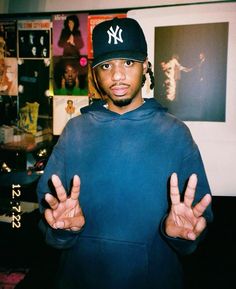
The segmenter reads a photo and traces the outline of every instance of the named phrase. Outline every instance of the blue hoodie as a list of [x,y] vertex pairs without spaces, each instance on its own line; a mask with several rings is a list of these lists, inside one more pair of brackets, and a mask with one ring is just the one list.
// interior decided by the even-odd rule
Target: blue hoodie
[[[81,179],[81,190],[79,199],[85,218],[86,223],[82,231],[76,232],[52,229],[45,222],[41,222],[41,228],[45,235],[46,242],[54,247],[62,249],[62,258],[57,279],[57,288],[64,289],[174,289],[182,288],[182,270],[178,255],[191,253],[195,250],[199,240],[191,241],[166,236],[163,229],[163,223],[169,208],[169,194],[168,183],[170,176],[175,171],[178,175],[181,192],[192,172],[198,174],[198,182],[195,199],[197,203],[210,190],[201,157],[198,148],[185,124],[171,115],[154,99],[146,99],[145,103],[137,109],[121,115],[108,110],[99,102],[84,109],[82,115],[69,121],[53,150],[43,175],[38,185],[38,195],[41,213],[44,209],[43,200],[45,193],[50,191],[48,182],[52,174],[56,174],[60,177],[65,188],[69,191],[72,178],[77,173]],[[204,213],[208,222],[212,219],[211,206]]]

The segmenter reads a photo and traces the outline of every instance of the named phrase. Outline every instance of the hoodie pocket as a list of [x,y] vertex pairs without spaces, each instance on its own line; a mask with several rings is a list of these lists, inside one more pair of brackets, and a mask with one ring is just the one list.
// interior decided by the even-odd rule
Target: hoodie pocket
[[138,289],[147,288],[147,283],[148,261],[146,245],[144,244],[131,242],[85,237],[81,237],[73,248],[65,253],[64,260],[64,271],[71,282],[73,282],[75,286],[70,288],[75,288],[92,289],[129,289],[133,288]]

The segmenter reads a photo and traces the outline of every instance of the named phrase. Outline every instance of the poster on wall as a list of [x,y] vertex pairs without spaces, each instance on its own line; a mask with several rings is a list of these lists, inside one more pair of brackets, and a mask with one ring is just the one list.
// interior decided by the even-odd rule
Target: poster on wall
[[221,23],[213,23],[169,26],[161,27],[155,27],[154,57],[155,77],[155,97],[172,113],[182,120],[187,121],[210,121],[225,122],[226,96],[226,74],[228,34],[228,21]]
[[18,32],[18,58],[28,58],[32,59],[45,58],[50,58],[51,54],[50,52],[51,46],[51,23],[50,19],[35,19],[31,20],[20,20],[17,22]]
[[53,91],[54,95],[72,95],[83,96],[88,95],[88,78],[87,41],[87,25],[88,13],[80,13],[78,14],[57,14],[52,16],[53,30]]
[[87,82],[88,64],[86,57],[75,58],[71,57],[53,56],[53,87],[54,95],[72,95],[83,96],[88,95],[88,80]]
[[14,58],[7,57],[3,58],[0,58],[0,95],[5,95],[14,96],[18,95],[18,89],[17,66],[17,58]]
[[37,60],[26,59],[22,60],[19,60],[18,69],[19,98],[19,108],[25,107],[26,103],[38,103],[39,105],[38,110],[40,115],[48,116],[50,114],[49,95],[48,91],[49,89],[49,67],[48,63],[43,60]]
[[67,122],[72,118],[73,118],[81,114],[80,109],[83,107],[88,105],[88,97],[84,96],[56,96],[56,94],[53,98],[53,133],[55,135],[60,135]]
[[82,56],[87,56],[87,25],[88,13],[79,13],[77,14],[57,14],[52,16],[53,42],[53,56],[59,56],[80,58]]
[[16,42],[17,44],[16,21],[14,20],[0,20],[0,58],[5,57],[16,57],[17,55],[17,47]]
[[[167,107],[171,113],[182,119],[190,129],[193,137],[200,149],[206,169],[213,195],[235,195],[236,180],[234,174],[234,162],[231,156],[236,155],[236,100],[235,96],[236,86],[236,76],[235,72],[236,60],[236,35],[233,31],[236,31],[236,3],[209,3],[205,4],[194,5],[194,10],[191,6],[179,7],[166,7],[149,9],[133,10],[128,12],[128,16],[136,19],[143,28],[148,44],[148,53],[149,61],[154,65],[153,69],[155,78],[155,97]],[[175,71],[173,68],[175,63]]]

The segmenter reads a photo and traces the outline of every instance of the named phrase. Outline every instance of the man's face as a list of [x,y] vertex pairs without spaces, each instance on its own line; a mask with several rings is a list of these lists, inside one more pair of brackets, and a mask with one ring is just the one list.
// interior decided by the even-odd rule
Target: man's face
[[130,60],[120,59],[105,62],[97,66],[95,69],[98,85],[101,87],[105,94],[108,98],[108,101],[111,101],[115,106],[120,107],[127,106],[131,104],[134,99],[143,97],[141,95],[142,81],[143,75],[146,71],[147,61],[143,63]]
[[78,77],[78,71],[70,65],[67,65],[65,69],[64,77],[65,79],[65,83],[67,88],[73,88],[75,86],[77,77]]

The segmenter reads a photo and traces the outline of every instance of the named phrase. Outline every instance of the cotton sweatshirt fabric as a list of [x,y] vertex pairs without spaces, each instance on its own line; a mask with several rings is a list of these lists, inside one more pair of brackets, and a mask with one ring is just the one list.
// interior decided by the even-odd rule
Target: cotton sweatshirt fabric
[[[86,221],[84,228],[79,232],[52,229],[43,220],[40,225],[47,243],[54,247],[62,249],[62,256],[57,281],[57,288],[64,289],[178,289],[182,288],[182,272],[179,255],[194,252],[199,241],[199,237],[195,242],[166,236],[163,229],[163,224],[169,208],[169,191],[168,184],[170,176],[175,171],[178,175],[181,192],[192,172],[198,174],[198,182],[195,199],[196,203],[210,190],[201,157],[197,146],[193,139],[187,126],[171,115],[154,99],[146,99],[145,103],[138,108],[122,115],[109,111],[99,102],[85,108],[82,115],[74,118],[68,122],[51,155],[44,173],[38,185],[38,195],[41,213],[44,209],[43,199],[46,192],[50,192],[48,182],[52,174],[56,174],[60,177],[65,188],[69,192],[72,178],[76,173],[81,179],[81,190],[79,199]],[[211,221],[212,217],[211,206],[205,212],[206,221]]]

